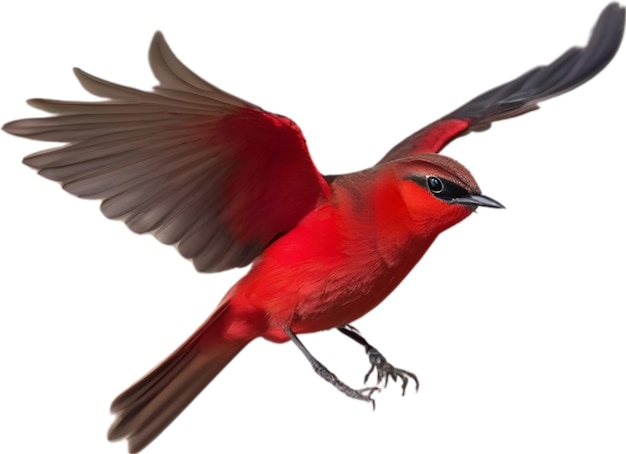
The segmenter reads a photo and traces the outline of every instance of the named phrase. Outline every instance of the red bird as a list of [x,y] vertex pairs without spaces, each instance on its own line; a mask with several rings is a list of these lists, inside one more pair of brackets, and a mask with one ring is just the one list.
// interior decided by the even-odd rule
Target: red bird
[[40,140],[66,142],[65,146],[27,156],[24,161],[45,177],[62,183],[64,189],[80,197],[102,199],[102,212],[111,219],[121,219],[136,233],[151,233],[163,243],[173,245],[201,271],[214,272],[252,264],[248,273],[229,291],[205,323],[160,365],[114,400],[111,408],[118,416],[109,431],[109,440],[128,439],[129,452],[139,452],[160,434],[248,343],[259,336],[274,342],[294,341],[319,375],[348,396],[373,403],[372,393],[379,388],[354,389],[346,385],[310,354],[298,338],[298,334],[336,328],[365,347],[373,370],[379,382],[401,379],[403,392],[415,375],[393,366],[349,324],[381,303],[407,275],[441,232],[461,221],[479,207],[502,208],[501,204],[482,194],[473,177],[461,164],[437,153],[452,140],[468,132],[486,130],[493,121],[513,117],[535,109],[540,101],[562,94],[591,79],[609,63],[619,48],[624,28],[624,8],[612,3],[602,12],[586,48],[571,48],[550,65],[538,67],[477,97],[394,146],[374,167],[346,175],[322,176],[311,161],[303,134],[294,122],[227,93],[197,77],[174,56],[160,33],[155,34],[149,53],[151,67],[160,84],[150,93],[107,82],[76,69],[75,74],[86,90],[108,100],[101,102],[74,102],[34,99],[29,104],[57,116],[14,121],[3,126],[8,133]]

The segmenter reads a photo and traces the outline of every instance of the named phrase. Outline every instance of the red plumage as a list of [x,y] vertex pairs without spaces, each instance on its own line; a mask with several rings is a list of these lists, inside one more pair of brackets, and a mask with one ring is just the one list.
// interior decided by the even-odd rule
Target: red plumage
[[297,338],[297,334],[337,328],[366,347],[379,381],[400,378],[404,389],[414,374],[392,366],[348,325],[378,305],[406,276],[441,232],[469,216],[478,206],[501,207],[497,202],[483,195],[468,170],[455,161],[437,153],[451,141],[467,132],[486,130],[492,122],[536,110],[538,102],[563,93],[589,80],[607,65],[620,47],[624,26],[624,9],[612,3],[602,13],[586,48],[572,48],[548,66],[542,66],[481,95],[399,143],[374,167],[348,175],[322,176],[311,160],[303,134],[295,123],[227,93],[197,77],[174,56],[160,33],[155,35],[149,54],[152,69],[160,84],[150,93],[114,84],[76,70],[79,81],[90,93],[108,99],[101,102],[71,102],[36,99],[29,103],[56,116],[14,121],[3,126],[8,133],[40,140],[59,141],[68,145],[27,156],[24,162],[79,197],[102,199],[102,211],[108,218],[121,219],[136,233],[150,233],[165,244],[172,244],[201,271],[217,271],[253,263],[248,273],[228,292],[211,316],[183,345],[145,377],[115,399],[111,407],[118,417],[108,433],[111,440],[127,438],[130,452],[138,452],[151,442],[250,341],[260,336],[275,342],[294,341],[320,375],[350,397],[372,402],[371,390],[357,391],[348,387],[309,354]]

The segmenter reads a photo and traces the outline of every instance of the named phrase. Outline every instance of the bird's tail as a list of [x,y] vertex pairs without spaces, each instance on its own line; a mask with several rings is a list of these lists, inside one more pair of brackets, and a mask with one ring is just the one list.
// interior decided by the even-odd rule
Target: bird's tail
[[222,334],[228,309],[228,304],[222,304],[206,322],[180,347],[152,371],[116,398],[111,405],[111,411],[117,414],[117,418],[109,429],[108,436],[110,441],[127,438],[129,453],[136,453],[142,450],[162,432],[248,343],[250,339],[226,340]]

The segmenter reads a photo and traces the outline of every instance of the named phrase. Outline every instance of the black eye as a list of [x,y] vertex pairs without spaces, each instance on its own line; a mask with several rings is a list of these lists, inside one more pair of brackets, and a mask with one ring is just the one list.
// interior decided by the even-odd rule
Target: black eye
[[427,181],[428,187],[432,193],[436,194],[442,192],[444,188],[444,186],[442,182],[439,178],[431,176],[427,178]]
[[435,197],[443,201],[453,204],[455,199],[469,197],[470,195],[467,188],[463,187],[458,184],[446,179],[434,176],[414,175],[410,175],[405,178],[411,180],[423,188],[428,190]]

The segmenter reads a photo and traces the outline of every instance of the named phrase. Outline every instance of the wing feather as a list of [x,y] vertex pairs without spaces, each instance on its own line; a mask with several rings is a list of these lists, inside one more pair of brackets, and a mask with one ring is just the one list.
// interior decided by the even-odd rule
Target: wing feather
[[607,6],[600,15],[593,30],[587,46],[571,48],[549,65],[538,67],[509,82],[483,93],[444,117],[409,136],[389,151],[378,164],[420,153],[438,153],[451,141],[471,131],[482,131],[488,129],[492,122],[517,116],[538,109],[538,103],[571,90],[588,81],[601,71],[613,58],[620,46],[623,37],[625,16],[624,8],[613,2]]
[[66,142],[65,146],[48,149],[26,157],[23,161],[45,177],[62,183],[64,189],[80,197],[102,199],[101,210],[109,218],[123,220],[134,233],[151,233],[163,243],[176,245],[181,255],[192,260],[199,271],[217,271],[248,264],[275,238],[289,230],[329,192],[328,184],[313,165],[301,132],[295,123],[285,117],[269,113],[206,82],[183,65],[170,50],[162,35],[157,32],[150,47],[149,58],[154,74],[160,83],[151,93],[109,82],[75,68],[74,73],[84,88],[105,101],[85,102],[32,99],[29,104],[56,116],[20,120],[6,124],[3,129],[15,135],[45,141]]

